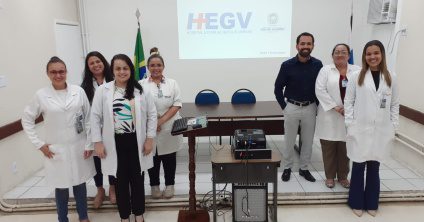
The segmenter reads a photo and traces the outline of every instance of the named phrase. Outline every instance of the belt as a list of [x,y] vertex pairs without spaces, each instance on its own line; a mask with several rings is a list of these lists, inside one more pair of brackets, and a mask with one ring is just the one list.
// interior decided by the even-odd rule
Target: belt
[[301,107],[310,105],[311,104],[315,102],[313,101],[298,101],[290,99],[287,99],[287,103],[288,102]]

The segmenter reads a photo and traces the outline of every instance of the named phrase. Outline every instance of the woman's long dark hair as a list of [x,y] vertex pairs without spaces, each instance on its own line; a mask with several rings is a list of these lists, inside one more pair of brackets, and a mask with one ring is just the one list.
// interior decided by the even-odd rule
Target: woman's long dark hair
[[134,88],[137,88],[140,92],[141,95],[143,91],[143,90],[142,86],[136,81],[135,76],[135,69],[133,64],[131,60],[127,55],[123,54],[117,54],[112,58],[111,65],[111,69],[113,73],[114,65],[115,61],[117,60],[121,60],[123,61],[129,66],[131,74],[126,87],[124,99],[125,98],[129,100],[130,100],[134,98]]
[[94,86],[93,85],[93,74],[90,70],[89,68],[88,61],[90,58],[94,56],[99,58],[100,59],[104,66],[103,74],[106,82],[111,82],[114,78],[110,68],[109,64],[105,58],[100,52],[96,51],[91,51],[93,52],[88,53],[85,60],[85,65],[83,77],[83,82],[82,80],[81,86],[85,92],[87,96],[90,103],[91,105],[94,96],[95,90]]

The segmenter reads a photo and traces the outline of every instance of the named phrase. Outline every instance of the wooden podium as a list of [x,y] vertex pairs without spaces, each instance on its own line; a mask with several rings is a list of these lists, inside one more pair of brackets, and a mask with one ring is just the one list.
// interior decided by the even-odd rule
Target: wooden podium
[[205,128],[192,129],[190,126],[187,130],[175,133],[172,133],[172,135],[177,135],[182,134],[186,137],[188,137],[189,155],[189,185],[190,183],[189,192],[189,210],[180,210],[178,216],[178,222],[209,222],[210,220],[209,214],[207,210],[201,209],[197,209],[196,203],[195,180],[195,139],[198,131],[204,130]]

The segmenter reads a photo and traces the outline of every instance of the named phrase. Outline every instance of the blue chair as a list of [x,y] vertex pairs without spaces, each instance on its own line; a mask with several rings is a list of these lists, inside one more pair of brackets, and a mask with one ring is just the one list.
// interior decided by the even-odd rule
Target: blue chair
[[231,103],[234,104],[252,104],[256,103],[256,98],[254,94],[251,90],[243,88],[241,89],[236,90],[232,96]]
[[205,90],[202,90],[196,95],[195,100],[195,104],[198,105],[216,105],[220,103],[219,97],[217,93],[215,91],[208,89],[203,89]]

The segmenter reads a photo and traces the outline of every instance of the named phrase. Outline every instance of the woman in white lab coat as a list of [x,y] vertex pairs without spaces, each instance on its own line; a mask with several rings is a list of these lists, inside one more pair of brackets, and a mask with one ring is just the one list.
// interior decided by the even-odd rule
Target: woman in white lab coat
[[[179,111],[182,105],[179,86],[175,80],[163,76],[164,65],[164,61],[157,48],[155,47],[150,50],[151,55],[148,59],[147,65],[150,73],[149,77],[140,81],[140,84],[153,95],[158,115],[157,132],[157,136],[155,140],[154,159],[154,167],[148,170],[150,180],[151,192],[151,196],[156,199],[161,197],[168,198],[172,198],[174,195],[174,190],[176,167],[176,152],[182,147],[182,135],[174,136],[171,135],[172,125],[175,120],[181,118]],[[163,165],[165,181],[165,188],[162,193],[159,186],[160,184],[160,169],[161,161]]]
[[350,48],[347,44],[340,43],[335,46],[332,51],[333,64],[327,65],[321,69],[317,78],[315,91],[319,102],[315,134],[320,140],[326,179],[325,183],[327,187],[332,188],[335,186],[335,180],[336,176],[338,181],[344,188],[349,188],[349,181],[347,178],[349,171],[349,159],[346,153],[346,132],[344,120],[344,107],[343,102],[345,95],[347,83],[352,73],[360,69],[359,66],[348,64]]
[[[96,51],[91,51],[93,52],[88,53],[85,60],[85,65],[83,79],[81,86],[84,90],[87,96],[91,105],[94,95],[95,91],[100,85],[113,80],[113,75],[110,69],[110,65],[109,64],[101,53]],[[94,199],[93,204],[94,208],[98,208],[102,205],[105,198],[105,190],[103,187],[103,176],[101,166],[101,162],[100,158],[94,155],[93,158],[96,171],[96,175],[94,177],[94,181],[97,188],[97,193]],[[109,199],[112,204],[116,204],[115,183],[115,177],[111,175],[108,175],[109,183]]]
[[[90,136],[90,124],[89,120],[90,106],[89,102],[82,88],[78,86],[67,84],[66,81],[67,71],[65,63],[57,57],[52,57],[47,64],[47,75],[51,81],[51,85],[37,91],[31,103],[25,109],[22,118],[22,126],[34,146],[44,154],[45,158],[46,181],[48,185],[55,188],[55,195],[58,217],[59,222],[67,222],[69,191],[72,186],[80,222],[88,222],[87,207],[87,194],[85,182],[95,174],[94,165],[91,156],[93,149]],[[42,114],[44,121],[44,138],[40,138],[35,128],[35,120]]]
[[134,67],[129,57],[123,54],[119,54],[114,56],[111,62],[111,67],[115,80],[100,86],[96,91],[92,105],[92,141],[95,142],[95,148],[97,155],[102,159],[102,171],[107,175],[116,175],[116,187],[117,203],[121,221],[129,221],[129,217],[132,212],[135,216],[136,222],[140,222],[144,221],[143,215],[145,211],[144,180],[144,172],[153,166],[153,160],[151,152],[153,148],[153,139],[156,134],[157,117],[156,110],[153,99],[149,93],[143,89],[139,83],[134,79],[135,74]]
[[[386,65],[385,50],[383,45],[379,40],[374,40],[367,43],[364,48],[362,56],[362,68],[359,72],[354,74],[349,80],[345,98],[345,121],[347,128],[347,152],[348,156],[353,162],[352,166],[351,185],[348,203],[357,216],[361,216],[364,210],[374,217],[377,213],[380,189],[379,168],[380,162],[384,161],[390,154],[391,143],[394,138],[395,130],[398,126],[399,112],[399,98],[396,77],[393,72],[389,72]],[[365,190],[364,187],[364,173],[366,167],[366,172]]]

